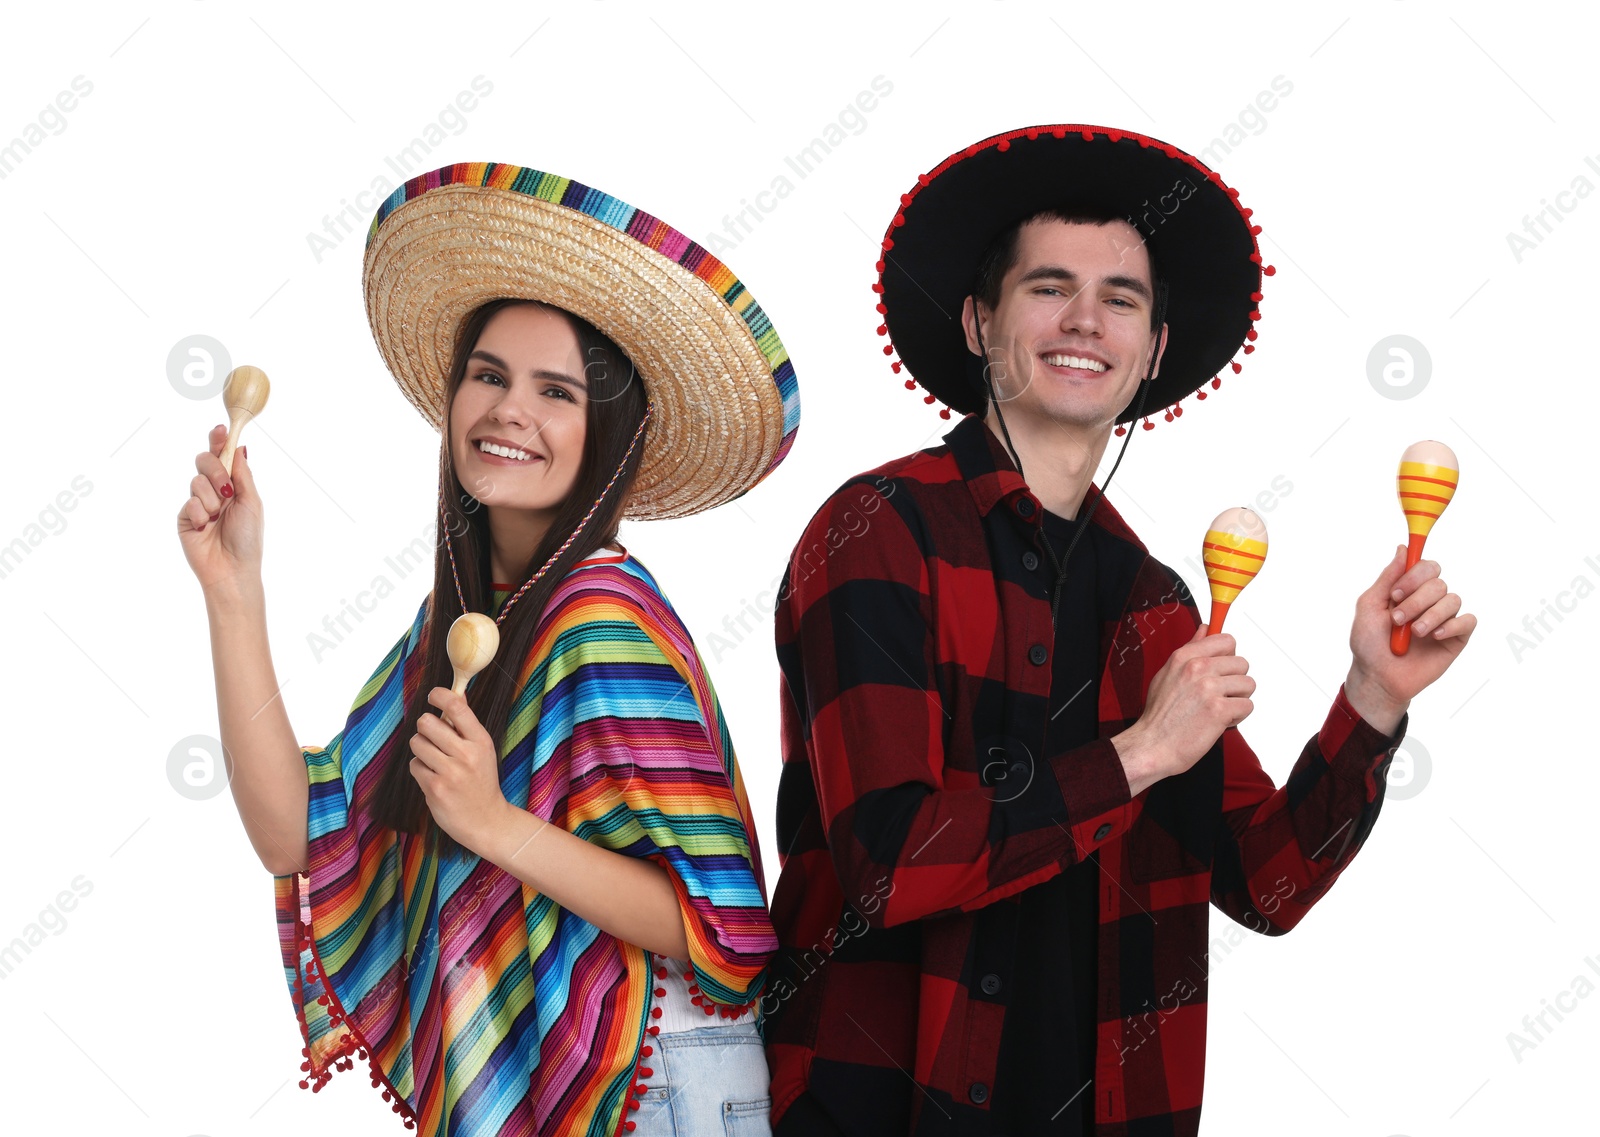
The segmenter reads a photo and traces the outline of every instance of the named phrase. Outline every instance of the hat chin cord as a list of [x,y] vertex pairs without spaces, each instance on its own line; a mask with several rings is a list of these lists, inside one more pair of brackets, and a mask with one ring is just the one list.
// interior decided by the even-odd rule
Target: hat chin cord
[[[1075,547],[1088,528],[1088,523],[1099,503],[1104,497],[1104,486],[1108,486],[1121,462],[1134,430],[1125,431],[1122,447],[1102,487],[1094,487],[1096,495],[1071,540],[1064,555],[1058,558],[1041,524],[1039,536],[1057,574],[1051,592],[1052,627],[1055,627],[1061,591],[1065,578],[1066,566]],[[1005,443],[1020,476],[1025,477],[1020,459],[1009,435],[992,378],[974,297],[974,325],[983,362],[981,370],[987,401],[993,405]],[[1146,375],[1141,383],[1130,424],[1138,420],[1153,379],[1159,335],[1166,313],[1167,290],[1164,282],[1157,286],[1154,323],[1158,342],[1153,344]]]

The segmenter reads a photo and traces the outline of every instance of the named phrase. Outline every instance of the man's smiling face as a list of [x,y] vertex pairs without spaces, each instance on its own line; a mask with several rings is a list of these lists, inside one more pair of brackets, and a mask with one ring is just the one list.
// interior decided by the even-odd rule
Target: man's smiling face
[[[981,302],[983,342],[988,351],[991,378],[1003,411],[1090,428],[1108,427],[1134,397],[1156,341],[1151,329],[1153,297],[1148,253],[1137,231],[1124,220],[1099,225],[1039,219],[1025,223],[1018,232],[1015,262],[1001,279],[998,302],[991,314]],[[969,297],[964,313],[969,350],[979,350],[970,319],[974,301]]]

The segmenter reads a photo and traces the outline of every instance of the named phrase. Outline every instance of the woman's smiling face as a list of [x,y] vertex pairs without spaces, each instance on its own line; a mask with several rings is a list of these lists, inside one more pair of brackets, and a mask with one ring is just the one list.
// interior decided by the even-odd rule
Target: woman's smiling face
[[[587,423],[587,388],[580,346],[571,324],[561,313],[532,304],[514,304],[497,311],[486,323],[470,355],[451,407],[451,452],[456,474],[465,490],[485,505],[553,515],[572,489],[582,464]],[[498,453],[482,448],[487,441]]]

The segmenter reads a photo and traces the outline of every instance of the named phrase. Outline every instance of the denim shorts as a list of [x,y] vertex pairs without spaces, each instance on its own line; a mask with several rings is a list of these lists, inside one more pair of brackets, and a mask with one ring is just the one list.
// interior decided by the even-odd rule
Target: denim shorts
[[745,1023],[705,1027],[645,1037],[654,1053],[640,1062],[652,1072],[639,1080],[647,1087],[636,1111],[629,1111],[628,1119],[636,1122],[632,1137],[770,1137],[770,1077],[763,1042],[752,1014]]

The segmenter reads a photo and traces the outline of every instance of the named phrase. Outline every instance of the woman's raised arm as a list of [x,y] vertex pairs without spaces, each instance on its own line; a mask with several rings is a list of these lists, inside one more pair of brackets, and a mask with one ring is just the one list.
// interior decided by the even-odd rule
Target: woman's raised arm
[[232,478],[221,464],[220,453],[228,431],[221,424],[210,431],[210,450],[197,455],[191,494],[178,516],[178,532],[186,559],[201,584],[207,607],[220,732],[230,789],[250,841],[264,867],[276,876],[303,870],[306,864],[308,784],[304,757],[290,725],[275,676],[268,643],[261,572],[263,512],[244,449],[234,452]]

